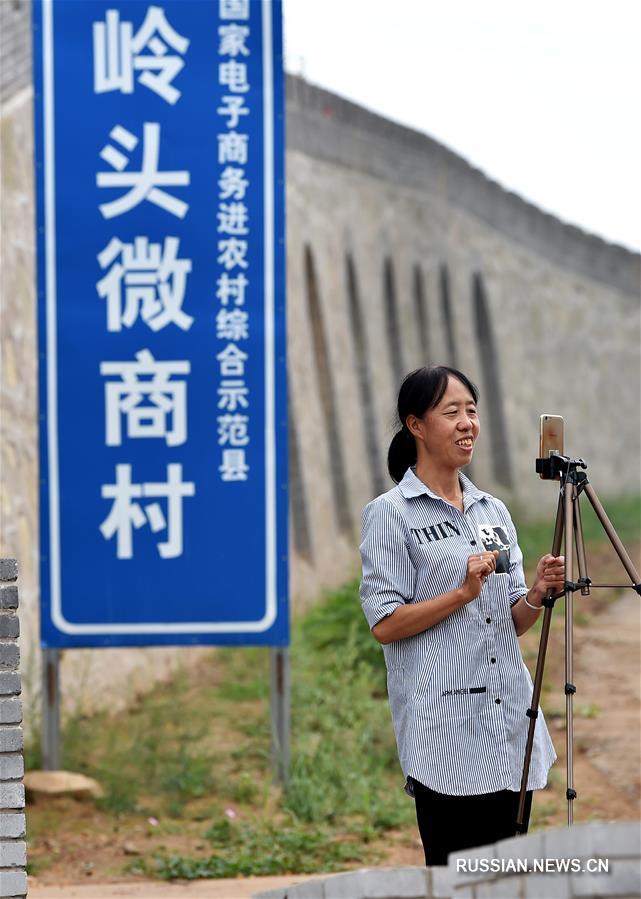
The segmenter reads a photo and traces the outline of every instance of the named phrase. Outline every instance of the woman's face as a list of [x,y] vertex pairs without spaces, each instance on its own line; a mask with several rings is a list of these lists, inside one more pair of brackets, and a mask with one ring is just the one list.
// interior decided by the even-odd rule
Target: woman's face
[[408,417],[408,426],[414,435],[422,442],[431,460],[440,467],[458,468],[469,463],[472,458],[474,446],[481,430],[474,400],[468,389],[456,378],[450,376],[446,390],[438,405],[427,411],[421,419],[412,416]]

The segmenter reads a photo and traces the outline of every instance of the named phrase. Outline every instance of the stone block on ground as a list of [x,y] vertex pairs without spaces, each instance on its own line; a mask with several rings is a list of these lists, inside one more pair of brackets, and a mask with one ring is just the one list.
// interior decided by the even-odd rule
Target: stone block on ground
[[[517,876],[514,877],[510,876],[491,881],[479,882],[474,885],[474,893],[475,899],[523,899],[521,879]],[[456,890],[453,894],[454,899],[458,899],[460,891]]]
[[286,899],[325,899],[323,879],[305,881],[286,888]]
[[435,866],[430,869],[431,881],[431,896],[435,899],[450,899],[454,894],[454,886],[456,882],[456,875],[455,868],[448,866]]
[[597,822],[592,825],[594,829],[593,842],[593,855],[597,857],[612,858],[639,857],[641,850],[641,821],[621,821],[619,822]]
[[570,899],[572,896],[570,877],[564,873],[532,873],[522,876],[524,891],[524,899],[540,899],[543,895],[547,899]]
[[[571,874],[572,897],[607,897],[607,899],[614,899],[614,897],[641,896],[641,862],[638,857],[634,860],[615,860],[609,864],[608,872],[593,873],[587,872],[575,873]],[[637,854],[641,850],[637,849]]]
[[[478,870],[481,862],[488,862],[494,858],[496,846],[491,844],[485,846],[467,849],[453,853],[448,856],[448,866],[457,885],[462,885],[466,883],[474,883],[478,881],[485,881],[493,879],[493,873],[485,869]],[[465,870],[464,865],[457,862],[465,863],[472,870]]]
[[366,869],[361,872],[361,883],[363,891],[363,899],[387,899],[392,896],[396,899],[423,899],[427,894],[428,881],[426,867],[408,866],[395,868],[376,868]]
[[27,797],[31,801],[36,801],[40,799],[70,796],[79,799],[101,798],[104,794],[104,790],[97,781],[84,775],[65,771],[29,771],[25,774],[24,781]]
[[[553,828],[539,833],[542,840],[542,847],[537,857],[552,859],[583,858],[590,858],[596,855],[595,845],[598,841],[599,821],[582,824],[576,824],[570,827],[565,826]],[[602,825],[607,829],[609,825]]]
[[543,857],[543,835],[540,831],[532,834],[527,834],[502,840],[495,844],[495,857],[502,860],[513,859],[537,859]]
[[325,899],[361,899],[364,895],[364,883],[363,879],[364,870],[358,870],[356,871],[339,874],[327,879],[324,883]]

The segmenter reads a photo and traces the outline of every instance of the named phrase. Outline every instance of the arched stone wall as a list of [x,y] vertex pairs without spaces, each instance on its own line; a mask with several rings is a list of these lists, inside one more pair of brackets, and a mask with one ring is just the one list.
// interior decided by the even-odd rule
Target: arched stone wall
[[[328,348],[337,372],[337,419],[348,423],[349,442],[345,459],[354,521],[375,491],[369,465],[362,390],[362,350],[345,343],[345,309],[352,301],[338,279],[348,236],[353,280],[358,284],[369,363],[372,413],[384,457],[392,431],[398,375],[426,362],[458,365],[480,386],[483,433],[471,473],[477,482],[528,516],[554,515],[556,495],[534,472],[540,413],[546,411],[566,416],[566,451],[587,459],[601,495],[639,492],[639,287],[640,257],[557,220],[503,189],[430,138],[397,125],[292,76],[287,85],[289,259],[296,258],[300,241],[322,248],[324,263],[317,266],[318,286],[324,298]],[[357,567],[356,536],[342,555],[342,537],[327,532],[319,521],[318,543],[333,543],[338,565],[346,558],[345,576]],[[296,393],[297,361],[307,357],[306,327],[289,329],[292,390]],[[295,269],[289,268],[289,315],[299,320],[299,287]],[[313,587],[340,579],[335,565],[335,579],[328,582],[319,563]],[[618,393],[625,383],[625,403],[618,409],[608,398]],[[305,591],[293,565],[293,589]],[[317,479],[311,467],[306,476]]]

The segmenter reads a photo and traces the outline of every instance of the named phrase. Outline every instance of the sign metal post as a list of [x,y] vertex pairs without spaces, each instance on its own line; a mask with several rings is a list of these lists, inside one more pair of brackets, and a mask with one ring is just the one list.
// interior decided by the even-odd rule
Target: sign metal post
[[42,769],[47,770],[57,770],[61,769],[60,744],[60,680],[59,673],[60,651],[56,649],[42,649],[42,695],[43,699],[42,714]]
[[272,743],[272,761],[275,782],[284,785],[288,781],[290,758],[290,704],[289,653],[287,647],[273,647],[270,652],[271,686],[271,721]]

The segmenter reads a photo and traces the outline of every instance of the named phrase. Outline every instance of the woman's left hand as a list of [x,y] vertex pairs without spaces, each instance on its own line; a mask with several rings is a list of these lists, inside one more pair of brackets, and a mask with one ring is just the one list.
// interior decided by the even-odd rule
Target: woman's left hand
[[534,587],[532,588],[542,599],[549,589],[553,589],[555,593],[563,589],[565,582],[565,561],[564,556],[555,557],[550,554],[546,554],[538,562],[536,571]]

